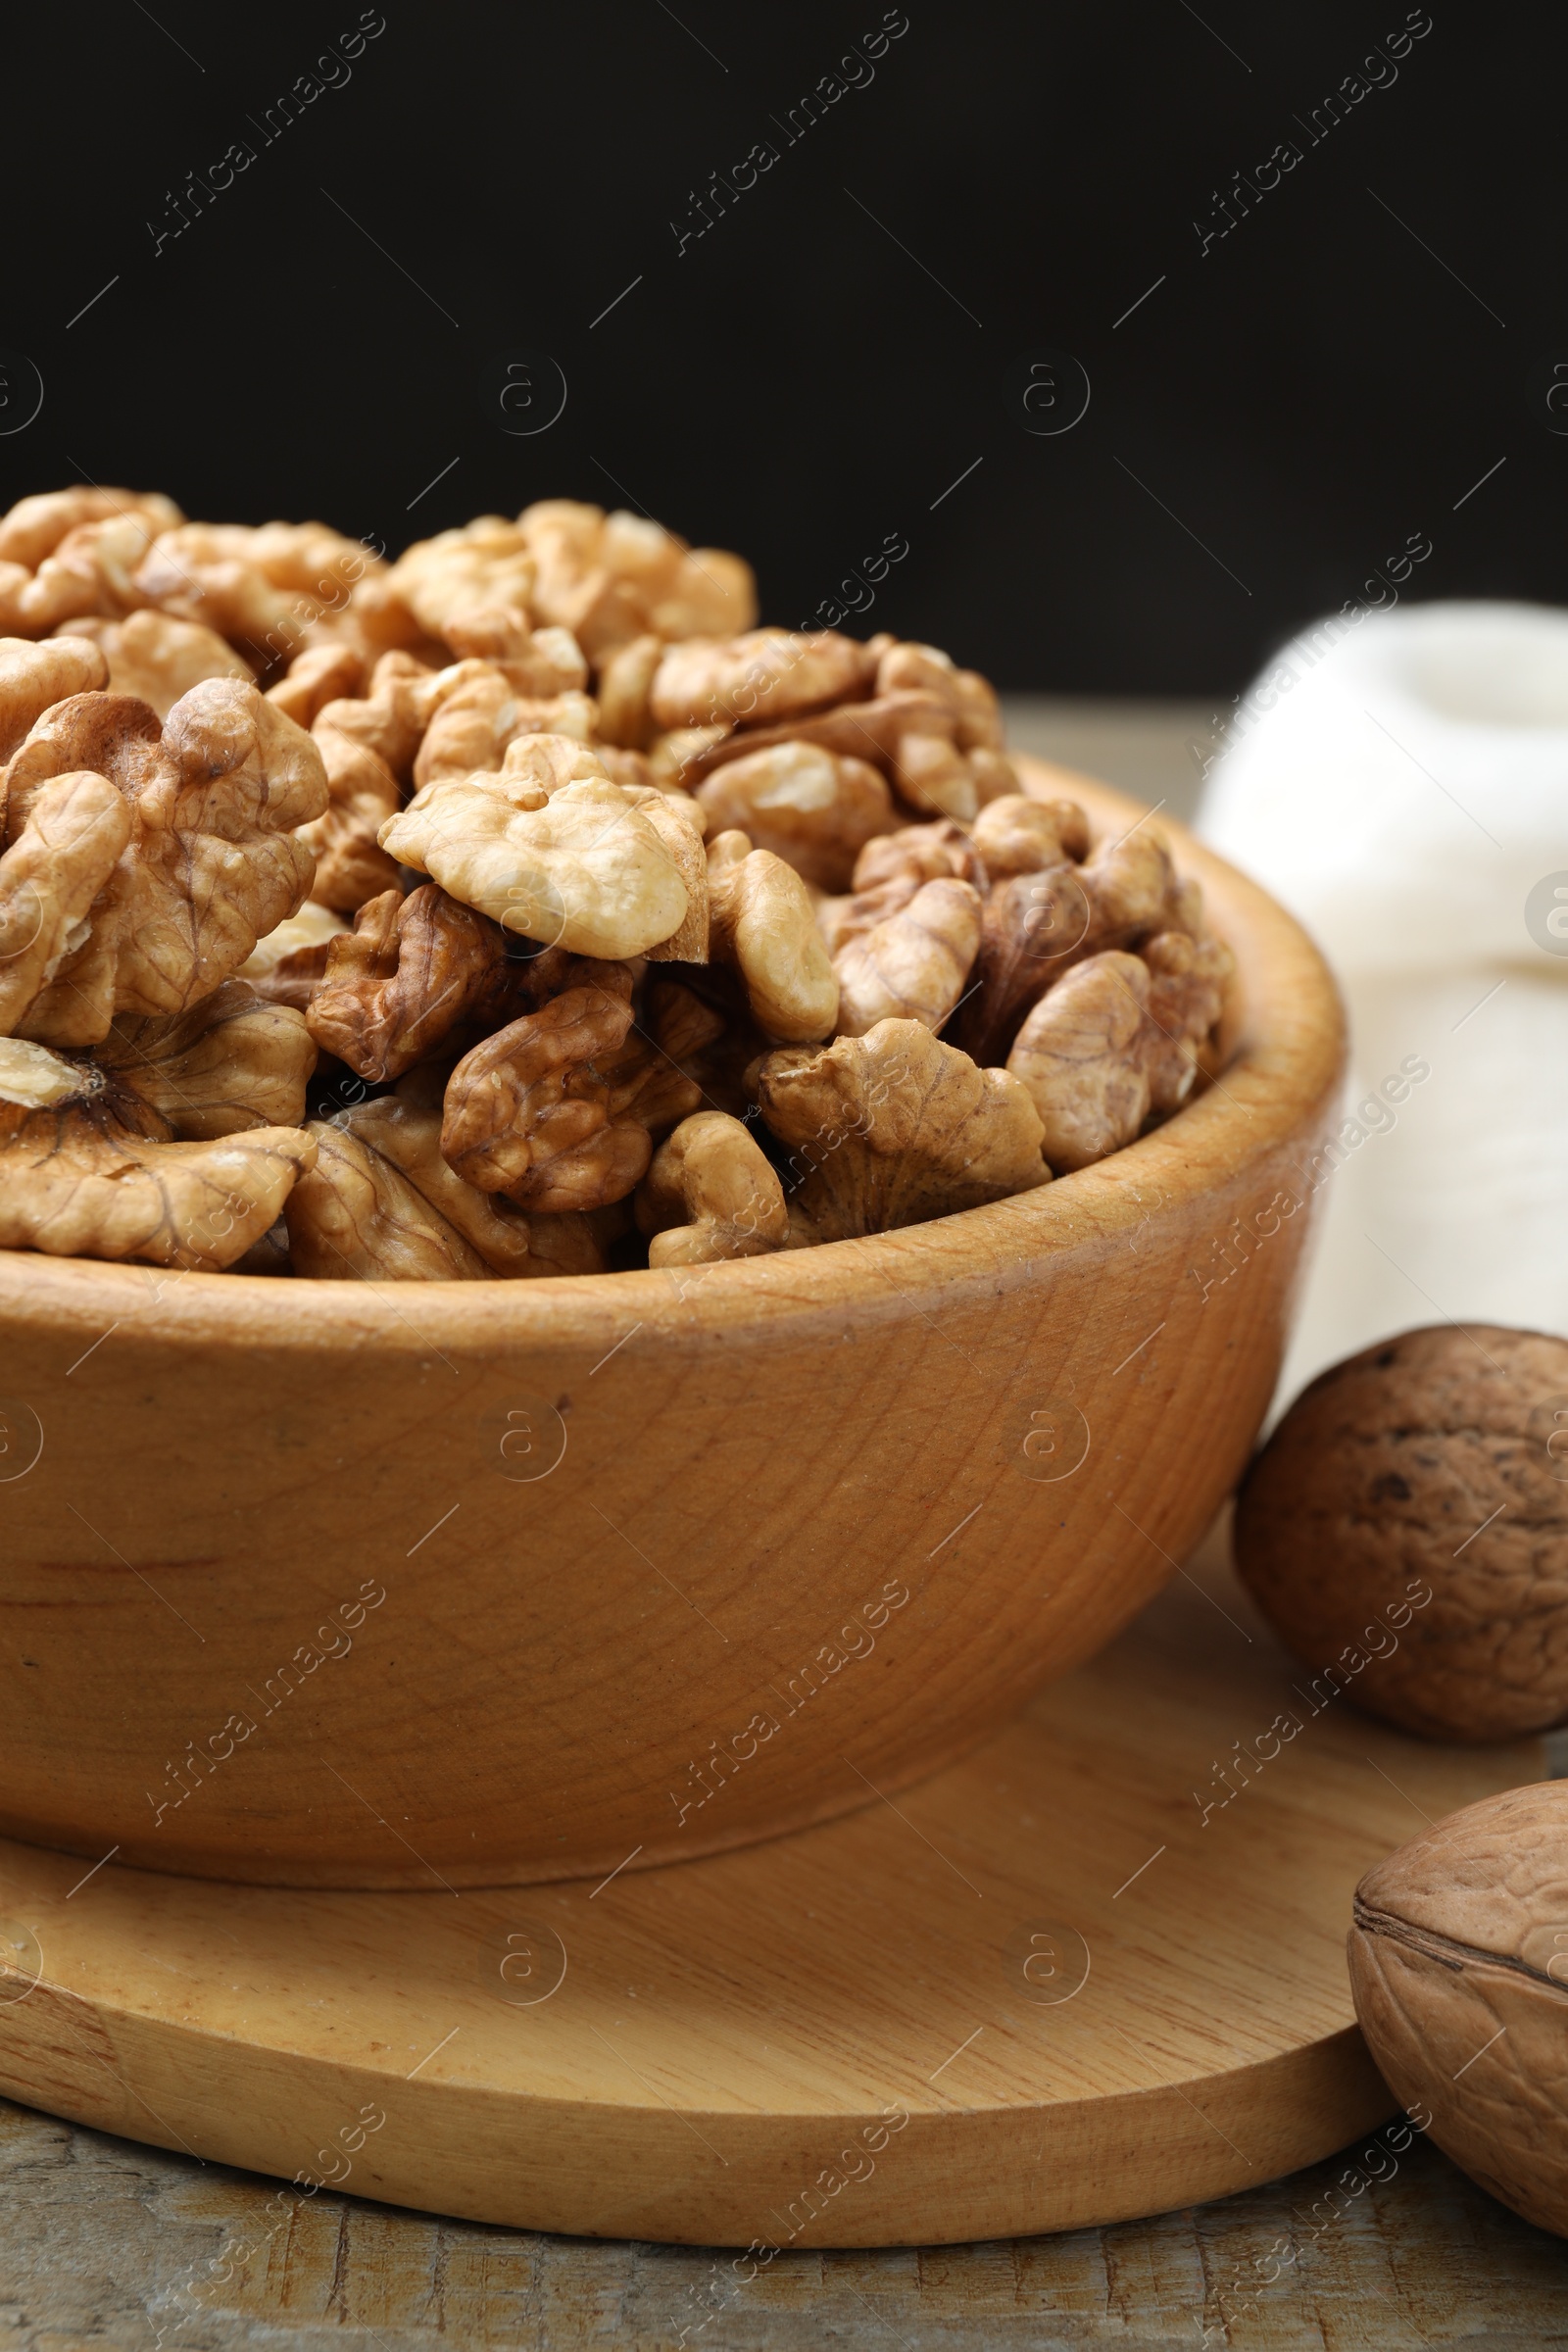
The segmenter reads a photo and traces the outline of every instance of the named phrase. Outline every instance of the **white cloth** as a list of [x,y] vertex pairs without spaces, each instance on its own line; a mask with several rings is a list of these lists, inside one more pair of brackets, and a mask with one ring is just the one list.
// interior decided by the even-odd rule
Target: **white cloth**
[[[1326,1364],[1396,1330],[1453,1317],[1568,1332],[1568,953],[1567,924],[1545,927],[1554,874],[1568,883],[1568,613],[1519,604],[1436,604],[1322,623],[1290,645],[1244,699],[1226,751],[1210,775],[1198,829],[1212,846],[1262,883],[1302,920],[1333,964],[1351,1011],[1350,1109],[1366,1102],[1367,1114],[1342,1131],[1346,1157],[1319,1194],[1320,1241],[1281,1389],[1282,1402]],[[1395,1105],[1400,1066],[1426,1065]]]

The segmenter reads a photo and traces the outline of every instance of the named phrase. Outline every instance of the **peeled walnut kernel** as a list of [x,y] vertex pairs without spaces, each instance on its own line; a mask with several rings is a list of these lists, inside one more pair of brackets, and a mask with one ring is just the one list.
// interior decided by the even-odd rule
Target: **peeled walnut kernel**
[[132,515],[159,532],[178,525],[183,518],[172,500],[159,493],[138,493],[123,488],[79,484],[65,489],[29,495],[20,500],[0,519],[0,563],[34,572],[71,533],[85,524]]
[[306,1018],[315,1042],[371,1083],[397,1078],[431,1052],[469,1014],[503,1011],[508,978],[504,936],[498,926],[428,883],[405,896],[390,890],[360,908],[352,934],[341,934],[328,943],[323,975],[313,992]]
[[891,795],[881,773],[862,760],[841,756],[808,743],[787,742],[728,762],[700,786],[696,795],[714,829],[745,829],[755,845],[783,857],[809,883],[828,891],[847,888],[859,852],[873,836],[891,831],[895,822]]
[[1052,1176],[1042,1154],[1042,1124],[1023,1086],[1004,1071],[983,1070],[917,1022],[886,1019],[861,1039],[843,1038],[816,1052],[797,1050],[771,1054],[758,1067],[758,1090],[764,1119],[791,1152],[790,1247],[892,1230],[1036,1188]]
[[714,635],[749,627],[756,615],[755,582],[749,565],[728,551],[688,547],[685,541],[650,518],[568,500],[546,500],[531,505],[518,516],[518,528],[538,567],[533,603],[541,617],[571,629],[591,661],[603,665],[622,644],[650,631],[662,640]]
[[514,692],[523,698],[546,699],[582,691],[588,685],[589,667],[576,639],[566,627],[532,628],[525,611],[514,605],[465,611],[444,624],[443,638],[460,662],[477,661],[498,668]]
[[862,1036],[884,1018],[915,1019],[934,1032],[941,1028],[962,996],[981,937],[982,904],[979,893],[966,882],[950,878],[925,883],[902,909],[845,942],[833,959],[841,993],[837,1027],[841,1035]]
[[1087,855],[1089,840],[1087,820],[1077,805],[1063,800],[1044,805],[1019,794],[1007,794],[982,808],[970,832],[973,847],[993,882],[1014,874],[1036,871],[1082,859]]
[[[393,565],[384,582],[383,595],[399,604],[427,635],[439,637],[447,625],[465,613],[499,607],[530,609],[535,575],[534,562],[516,525],[499,516],[482,516],[409,547]],[[383,628],[379,641],[393,641]]]
[[521,694],[499,665],[485,662],[461,664],[467,674],[457,679],[434,709],[415,764],[415,783],[420,787],[440,778],[501,768],[508,746],[518,736],[545,734],[567,737],[587,745],[597,733],[597,708],[590,698],[576,689],[532,697]]
[[971,992],[955,1021],[952,1039],[982,1064],[1004,1065],[1027,1011],[1084,952],[1093,926],[1094,910],[1077,866],[1063,861],[1041,869],[1007,874],[993,885],[986,902]]
[[527,737],[525,747],[541,760],[567,765],[578,780],[559,785],[516,770],[439,781],[423,787],[406,808],[381,828],[381,845],[391,856],[427,873],[457,899],[519,934],[606,959],[641,955],[676,934],[687,916],[691,900],[675,858],[648,815],[610,780],[592,753],[564,737]]
[[108,682],[108,662],[100,647],[78,634],[52,638],[39,643],[14,636],[0,637],[0,760],[8,760],[42,714],[57,703],[78,694],[104,688]]
[[365,680],[365,660],[357,648],[345,642],[308,647],[293,659],[284,677],[268,689],[268,699],[301,726],[310,730],[318,712],[331,701],[356,697],[362,693]]
[[136,598],[177,618],[209,627],[237,650],[264,675],[290,662],[321,615],[340,605],[385,567],[362,545],[319,523],[248,525],[189,522],[159,532],[134,571]]
[[950,820],[943,820],[900,827],[885,836],[868,842],[858,855],[853,873],[853,890],[859,895],[899,884],[910,896],[925,882],[952,876],[984,891],[988,874],[969,830]]
[[1166,931],[1146,942],[1139,953],[1152,974],[1148,1016],[1152,1030],[1148,1046],[1152,1112],[1167,1116],[1186,1101],[1197,1077],[1199,1050],[1219,1019],[1236,963],[1230,950],[1219,940],[1195,938],[1183,931]]
[[865,648],[834,631],[801,633],[770,626],[728,639],[694,639],[667,647],[654,676],[650,696],[651,717],[662,729],[750,722],[774,724],[790,716],[841,701],[863,688],[868,676]]
[[783,1247],[788,1233],[788,1215],[780,1179],[741,1120],[706,1110],[685,1118],[660,1148],[637,1194],[636,1212],[639,1229],[650,1236],[649,1264],[654,1267],[711,1262],[765,1253]]
[[[441,1153],[442,1107],[439,1093],[428,1099],[416,1076],[406,1081],[394,1095],[377,1098],[340,1113],[334,1124],[395,1166],[429,1204],[478,1254],[492,1275],[513,1279],[603,1270],[604,1254],[587,1217],[567,1212],[558,1217],[532,1219],[503,1196],[470,1186],[451,1168]],[[541,1238],[539,1227],[552,1229]]]
[[1057,1173],[1083,1168],[1135,1140],[1150,1109],[1151,1086],[1146,1054],[1149,972],[1139,957],[1111,951],[1074,967],[1040,1000],[1021,1028],[1005,1067],[1025,1085],[1045,1127],[1045,1154]]
[[266,1000],[305,1012],[324,973],[332,939],[346,935],[349,927],[334,910],[311,900],[260,941],[236,975]]
[[[768,1037],[790,1042],[817,1040],[830,1034],[838,1016],[839,985],[817,925],[806,884],[790,865],[763,850],[750,850],[742,856],[710,862],[710,951],[713,961],[730,966],[739,975],[753,1019]],[[746,840],[745,834],[725,833],[721,841]]]
[[0,859],[0,1035],[10,1035],[24,1024],[66,958],[81,949],[90,935],[91,909],[113,875],[133,834],[132,812],[127,800],[109,779],[87,770],[53,777],[31,794],[24,815]]
[[130,612],[123,619],[89,617],[62,625],[75,636],[86,637],[99,646],[108,663],[107,685],[112,692],[139,697],[165,719],[180,697],[207,678],[227,677],[253,683],[251,667],[212,629],[150,610]]
[[316,1147],[298,1128],[261,1127],[210,1141],[175,1142],[158,1110],[91,1063],[69,1060],[27,1041],[0,1040],[0,1248],[213,1270],[228,1267],[273,1224],[299,1173],[313,1163]]
[[450,1167],[480,1190],[505,1192],[521,1206],[545,1212],[597,1207],[625,1198],[644,1174],[652,1154],[651,1126],[671,1124],[698,1106],[700,1091],[648,1042],[627,1043],[633,1020],[628,982],[611,969],[604,985],[573,986],[484,1041],[459,1062],[447,1084],[441,1148]]
[[879,655],[874,687],[879,696],[912,688],[936,695],[953,714],[956,747],[967,753],[977,749],[1000,750],[1004,738],[997,695],[987,680],[975,671],[958,669],[945,651],[915,642],[894,640]]
[[314,1165],[289,1197],[286,1214],[294,1273],[307,1279],[419,1280],[481,1280],[490,1272],[483,1257],[393,1163],[366,1142],[335,1122],[312,1122],[306,1133],[314,1152]]
[[1238,1502],[1235,1556],[1244,1580],[1293,1653],[1345,1686],[1353,1703],[1424,1737],[1481,1742],[1542,1730],[1568,1717],[1568,1501],[1562,1431],[1568,1430],[1568,1343],[1557,1337],[1486,1325],[1421,1328],[1364,1350],[1319,1376],[1293,1405],[1248,1472]]
[[[302,687],[303,700],[315,702],[310,730],[322,760],[330,801],[322,816],[300,829],[299,839],[315,859],[314,895],[322,904],[351,915],[368,900],[399,884],[396,863],[379,846],[379,830],[398,810],[426,726],[428,698],[440,681],[406,654],[392,652],[377,661],[368,696],[347,695],[317,702],[313,683]],[[294,671],[270,697],[281,707]],[[295,669],[311,657],[301,656]]]
[[161,495],[79,487],[22,499],[0,522],[0,629],[28,637],[43,637],[71,618],[123,613],[142,601],[131,577],[156,535],[181,522],[178,509]]
[[598,681],[600,734],[607,744],[644,752],[651,748],[657,729],[651,708],[652,684],[663,652],[663,640],[654,633],[644,633],[617,647],[605,662]]
[[57,704],[40,717],[8,765],[7,837],[19,844],[42,786],[86,770],[118,789],[130,807],[130,836],[84,918],[86,937],[73,938],[14,1029],[49,1045],[87,1045],[104,1037],[116,1013],[150,1014],[183,1011],[235,971],[265,934],[299,907],[312,881],[312,861],[292,828],[320,813],[326,803],[325,775],[313,740],[248,684],[212,678],[183,695],[162,726],[152,709],[130,697],[88,692]]
[[307,1084],[317,1062],[317,1050],[300,1012],[259,998],[242,980],[226,982],[185,1013],[138,1019],[122,1016],[94,1051],[93,1062],[159,1112],[178,1141],[208,1141],[261,1127],[296,1128],[304,1123]]
[[1357,1888],[1347,1955],[1358,2021],[1381,2074],[1410,2115],[1425,2111],[1432,2139],[1490,2193],[1541,2228],[1568,2236],[1568,1799],[1560,1780],[1488,1796],[1432,1827],[1366,1873]]

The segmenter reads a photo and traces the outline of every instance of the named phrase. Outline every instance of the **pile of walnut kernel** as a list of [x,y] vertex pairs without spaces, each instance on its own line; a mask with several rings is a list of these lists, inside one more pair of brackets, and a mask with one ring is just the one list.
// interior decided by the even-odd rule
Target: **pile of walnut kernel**
[[1233,961],[1151,826],[1094,846],[1081,808],[1019,787],[988,683],[923,644],[758,627],[749,566],[633,515],[557,500],[441,533],[388,564],[320,524],[191,524],[162,496],[79,488],[24,499],[0,523],[0,1246],[211,1270],[376,1279],[482,1279],[704,1263],[888,1230],[1024,1191],[1114,1152],[1183,1103],[1221,1010]]

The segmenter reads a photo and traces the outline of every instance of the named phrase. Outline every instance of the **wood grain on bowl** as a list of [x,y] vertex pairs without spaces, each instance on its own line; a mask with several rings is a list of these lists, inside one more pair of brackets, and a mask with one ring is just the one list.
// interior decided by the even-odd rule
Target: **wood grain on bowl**
[[[1304,934],[1259,890],[1169,827],[1240,966],[1214,1082],[1169,1124],[1101,1164],[1012,1200],[884,1236],[721,1265],[497,1285],[284,1282],[0,1254],[5,1455],[0,1457],[0,1635],[12,1663],[0,1735],[0,1831],[91,1857],[263,1884],[435,1888],[635,1870],[769,1835],[868,1801],[964,1751],[1038,1687],[1097,1651],[1169,1576],[1241,1471],[1274,1385],[1312,1200],[1311,1157],[1337,1102],[1344,1031],[1332,981]],[[1102,834],[1139,821],[1136,803],[1072,778]]]

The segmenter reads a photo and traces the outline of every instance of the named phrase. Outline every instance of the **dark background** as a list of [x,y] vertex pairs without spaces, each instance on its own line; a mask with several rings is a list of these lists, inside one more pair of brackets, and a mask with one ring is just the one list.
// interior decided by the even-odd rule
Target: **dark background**
[[[908,0],[906,31],[792,145],[787,113],[885,20],[879,5],[739,9],[702,0],[502,8],[384,4],[385,28],[269,144],[265,111],[361,20],[357,5],[234,11],[125,1],[44,15],[46,48],[14,77],[7,114],[9,418],[25,412],[30,359],[45,389],[37,418],[0,438],[0,495],[80,478],[169,489],[194,517],[318,516],[388,546],[547,494],[632,505],[757,564],[765,617],[800,622],[891,533],[909,544],[859,622],[936,641],[1014,690],[1229,694],[1301,619],[1346,600],[1415,532],[1434,546],[1408,594],[1563,597],[1562,495],[1568,453],[1526,378],[1568,341],[1564,310],[1560,98],[1565,42],[1547,15],[1431,0],[1431,29],[1332,132],[1308,144],[1310,111],[1408,18],[1401,0],[1339,8],[1251,0],[1030,7]],[[1088,412],[1069,432],[1031,435],[1004,391],[1008,365],[1047,351],[1075,355],[1093,386]],[[539,401],[551,377],[545,354],[564,372],[565,411],[531,438],[506,433],[487,368],[531,357]],[[1294,137],[1303,160],[1203,255],[1194,222],[1222,226],[1214,193]],[[765,139],[780,158],[702,237],[692,196]],[[173,202],[238,139],[257,156],[227,190]]]

